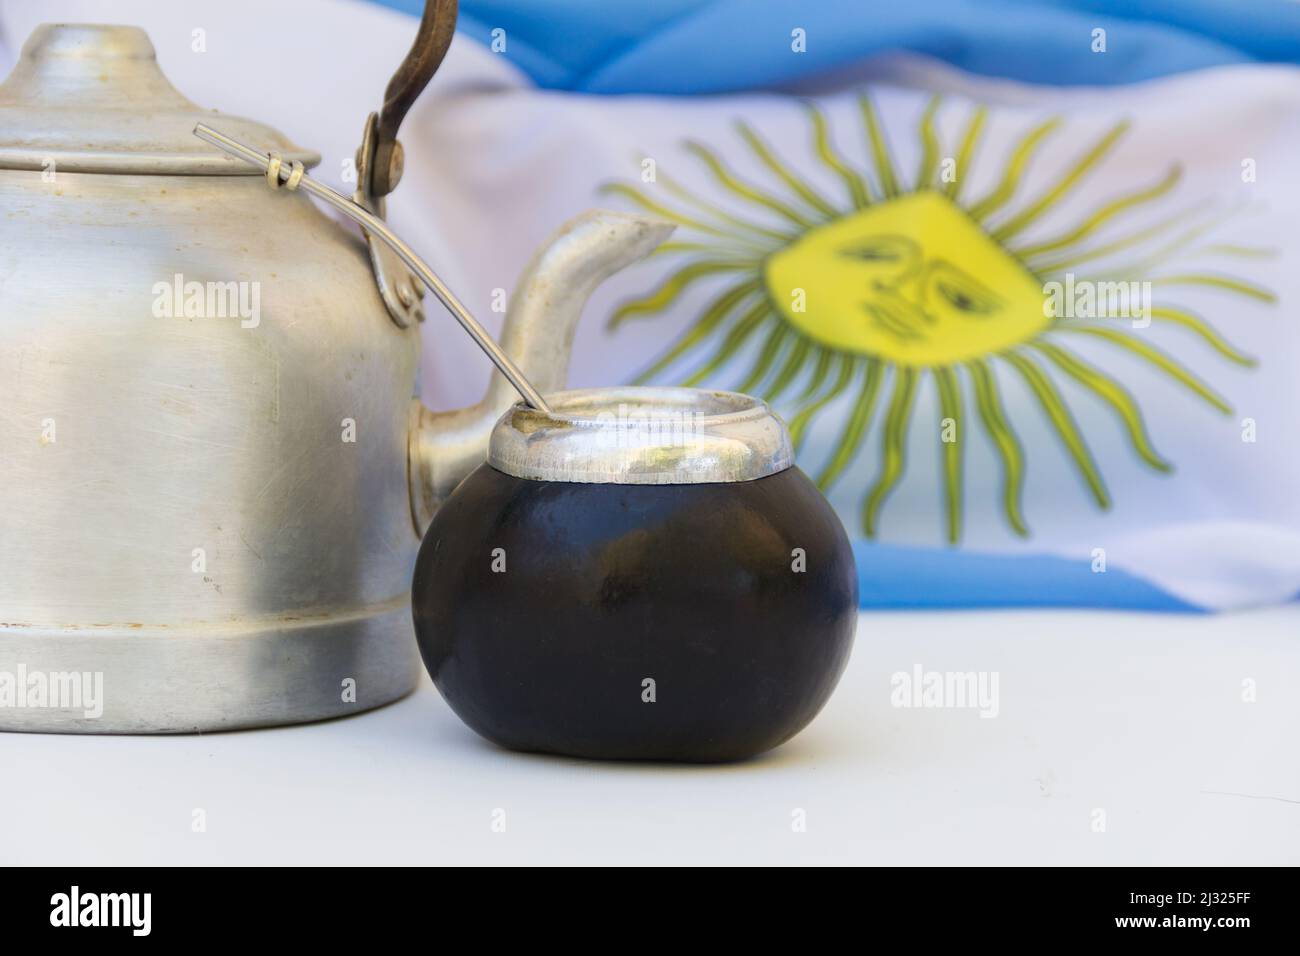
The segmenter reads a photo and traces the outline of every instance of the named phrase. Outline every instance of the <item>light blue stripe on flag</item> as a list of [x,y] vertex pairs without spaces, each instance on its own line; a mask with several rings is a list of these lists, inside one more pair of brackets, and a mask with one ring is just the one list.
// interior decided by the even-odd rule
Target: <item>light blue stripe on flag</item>
[[1146,611],[1199,612],[1203,609],[1177,598],[1141,579],[1111,566],[1103,573],[1094,573],[1090,562],[1047,555],[995,555],[958,551],[875,545],[859,540],[853,543],[858,570],[861,607],[877,609],[1023,607],[1087,607]]
[[[486,44],[495,30],[505,30],[505,56],[542,87],[591,93],[699,94],[763,88],[841,69],[881,53],[908,51],[940,59],[970,72],[1051,85],[1114,85],[1215,66],[1249,62],[1300,62],[1300,3],[1281,0],[931,0],[919,4],[874,0],[823,0],[792,5],[788,0],[657,0],[653,3],[608,0],[462,0],[460,30]],[[418,15],[423,0],[375,0],[386,6]],[[806,32],[806,52],[793,55],[791,32],[796,27]],[[1106,52],[1093,52],[1093,30],[1106,30]]]

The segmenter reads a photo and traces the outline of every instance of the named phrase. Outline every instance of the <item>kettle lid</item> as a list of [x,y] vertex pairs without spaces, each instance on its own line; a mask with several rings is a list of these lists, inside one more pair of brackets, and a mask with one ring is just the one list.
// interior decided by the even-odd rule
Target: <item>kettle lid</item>
[[[211,149],[191,134],[196,122],[211,120],[215,112],[197,107],[172,86],[157,64],[154,48],[146,33],[137,27],[83,24],[44,24],[32,31],[10,76],[0,86],[0,169],[47,169],[52,163],[59,171],[186,175],[236,175],[257,174],[248,165]],[[319,163],[319,154],[301,149],[276,130],[248,119],[220,116],[221,127],[242,140],[257,143],[310,167]]]

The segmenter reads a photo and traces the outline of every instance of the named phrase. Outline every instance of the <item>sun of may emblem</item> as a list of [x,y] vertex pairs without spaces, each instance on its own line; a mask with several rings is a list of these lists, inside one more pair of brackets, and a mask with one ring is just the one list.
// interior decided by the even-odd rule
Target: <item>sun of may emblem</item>
[[[663,247],[660,253],[685,258],[656,290],[617,309],[609,324],[669,309],[689,286],[723,277],[721,290],[683,334],[637,381],[656,379],[694,360],[695,368],[672,376],[686,384],[714,383],[717,372],[747,359],[737,390],[756,392],[786,412],[792,436],[799,443],[816,417],[842,396],[851,396],[838,436],[816,479],[824,490],[834,485],[874,432],[880,435],[876,477],[862,497],[862,528],[869,538],[878,534],[883,504],[904,475],[917,392],[928,375],[937,393],[940,419],[926,434],[941,442],[946,536],[954,544],[961,537],[966,409],[1002,461],[1002,513],[1017,535],[1029,534],[1021,503],[1027,460],[999,390],[999,374],[1022,378],[1100,508],[1109,507],[1107,486],[1058,385],[1064,376],[1114,411],[1137,456],[1164,473],[1172,467],[1152,446],[1138,405],[1125,385],[1072,350],[1071,340],[1091,339],[1130,354],[1226,414],[1228,402],[1175,358],[1149,343],[1140,330],[1153,321],[1178,325],[1229,362],[1254,365],[1201,318],[1162,296],[1182,286],[1213,286],[1231,295],[1271,302],[1273,294],[1242,279],[1211,273],[1160,273],[1159,267],[1202,238],[1219,222],[1196,222],[1196,206],[1096,242],[1095,235],[1139,209],[1166,199],[1182,174],[1176,165],[1155,182],[1115,196],[1043,239],[1024,240],[1027,229],[1050,216],[1070,191],[1102,162],[1128,127],[1121,122],[1088,147],[1041,193],[1021,200],[1019,186],[1036,151],[1063,123],[1055,117],[1025,131],[987,194],[969,199],[962,190],[982,137],[988,111],[974,109],[952,156],[945,155],[936,128],[937,96],[920,118],[920,164],[910,189],[896,169],[871,100],[862,96],[862,141],[874,171],[852,165],[834,146],[825,114],[809,105],[811,151],[843,188],[831,196],[795,171],[751,126],[736,126],[744,147],[769,176],[769,186],[741,179],[715,151],[696,142],[684,144],[732,205],[729,209],[691,192],[657,169],[653,184],[605,186],[694,234]],[[1270,251],[1218,243],[1198,249],[1206,254],[1247,257]],[[1076,274],[1118,253],[1128,258],[1123,268]]]

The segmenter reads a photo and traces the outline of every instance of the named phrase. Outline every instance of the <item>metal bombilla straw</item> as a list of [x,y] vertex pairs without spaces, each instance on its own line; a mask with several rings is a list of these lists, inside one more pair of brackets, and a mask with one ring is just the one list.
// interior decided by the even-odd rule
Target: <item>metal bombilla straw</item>
[[229,154],[263,170],[274,189],[282,185],[292,191],[300,188],[337,209],[383,241],[420,278],[491,360],[529,406],[548,414],[552,411],[541,395],[515,364],[428,265],[420,258],[373,213],[348,198],[306,175],[300,162],[285,164],[278,155],[259,152],[199,122],[193,131],[196,136]]

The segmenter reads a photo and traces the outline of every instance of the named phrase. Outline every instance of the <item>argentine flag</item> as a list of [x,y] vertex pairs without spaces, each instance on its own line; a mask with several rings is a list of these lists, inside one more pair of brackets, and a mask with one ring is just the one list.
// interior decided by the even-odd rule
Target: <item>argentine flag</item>
[[825,489],[855,541],[864,603],[884,606],[1065,605],[1219,609],[1290,600],[1300,591],[1300,280],[1300,70],[1300,9],[1291,4],[942,2],[923,4],[731,2],[637,4],[468,2],[460,29],[478,42],[442,77],[418,131],[437,166],[434,218],[463,227],[466,289],[506,288],[529,250],[561,221],[592,204],[645,212],[678,224],[667,246],[603,290],[581,326],[571,381],[580,386],[636,381],[737,389],[766,397],[797,437],[799,465]]

